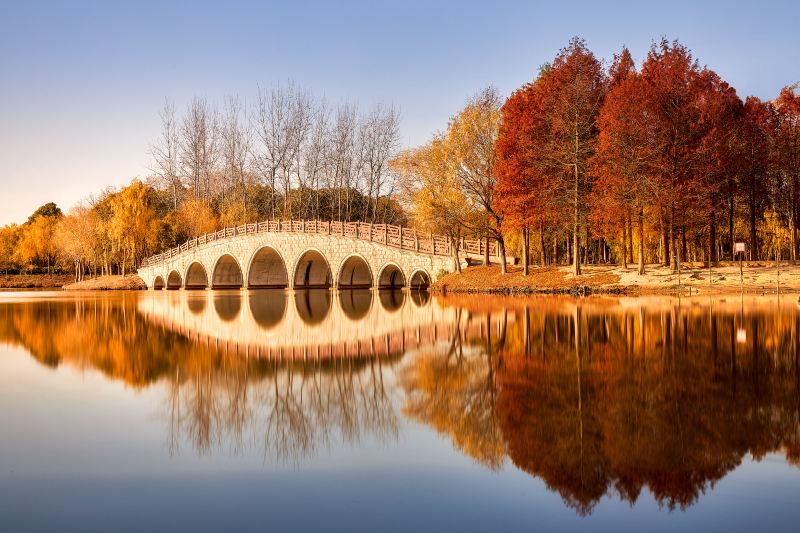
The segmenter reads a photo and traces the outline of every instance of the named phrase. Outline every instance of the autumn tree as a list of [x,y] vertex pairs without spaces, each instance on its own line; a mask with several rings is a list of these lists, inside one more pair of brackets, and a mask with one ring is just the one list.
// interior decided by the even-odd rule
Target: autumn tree
[[786,210],[791,234],[791,246],[790,251],[792,262],[797,259],[798,225],[800,218],[798,203],[800,191],[800,96],[796,93],[797,85],[781,89],[780,95],[773,104],[777,115],[777,121],[774,138],[775,160],[777,164],[777,171],[787,191],[786,201],[788,205]]
[[[496,189],[495,165],[496,161],[495,144],[500,123],[500,113],[501,99],[496,90],[490,87],[482,91],[470,100],[464,109],[452,120],[448,130],[447,144],[451,153],[456,177],[466,198],[479,210],[483,213],[481,224],[476,230],[483,231],[497,241],[499,249],[502,273],[506,272],[506,263],[505,242],[502,230],[503,214],[494,200]],[[486,254],[488,259],[488,239]]]
[[622,245],[623,263],[626,255],[626,214],[632,208],[636,218],[638,245],[638,271],[640,275],[645,273],[644,240],[645,213],[655,199],[658,191],[658,184],[654,169],[656,147],[653,138],[645,84],[639,74],[634,70],[627,50],[623,50],[612,70],[612,84],[598,117],[599,133],[597,147],[592,162],[597,175],[593,197],[594,214],[597,219],[615,222],[623,230]]
[[597,131],[597,117],[605,96],[607,79],[602,65],[588,49],[584,41],[575,37],[567,47],[560,51],[543,80],[543,95],[542,110],[545,116],[545,141],[535,163],[539,169],[552,177],[555,192],[570,206],[572,222],[573,254],[573,270],[576,275],[581,274],[580,236],[585,223],[586,198],[591,186],[591,175],[589,169],[589,161],[595,150]]
[[38,209],[21,228],[21,232],[17,247],[17,256],[20,262],[31,267],[37,263],[46,267],[48,274],[52,274],[52,268],[57,259],[56,227],[62,215],[61,210],[53,203],[48,203]]
[[452,153],[446,138],[440,135],[435,137],[428,145],[419,148],[403,151],[389,163],[392,170],[400,176],[401,189],[404,197],[413,207],[412,213],[415,226],[429,231],[446,235],[450,238],[454,255],[454,266],[457,271],[461,270],[458,244],[466,228],[470,227],[477,214],[470,204],[453,169]]
[[134,180],[131,184],[112,197],[110,202],[111,214],[109,225],[109,235],[122,255],[120,263],[123,276],[129,262],[134,269],[140,260],[147,256],[154,241],[156,222],[152,204],[151,192],[149,188],[138,180]]
[[97,244],[97,233],[95,229],[97,222],[95,214],[90,208],[80,205],[71,209],[66,216],[62,217],[56,229],[56,238],[60,253],[71,261],[73,265],[76,282],[82,281],[86,269],[92,261],[96,253]]
[[543,69],[538,79],[514,92],[501,107],[501,122],[496,143],[497,161],[495,172],[497,179],[497,192],[494,197],[497,209],[505,214],[506,229],[521,229],[523,234],[523,255],[524,273],[528,274],[530,251],[530,232],[532,228],[538,228],[541,260],[545,264],[545,228],[559,225],[559,214],[550,175],[536,162],[545,141],[545,117],[542,107],[542,81],[547,69]]

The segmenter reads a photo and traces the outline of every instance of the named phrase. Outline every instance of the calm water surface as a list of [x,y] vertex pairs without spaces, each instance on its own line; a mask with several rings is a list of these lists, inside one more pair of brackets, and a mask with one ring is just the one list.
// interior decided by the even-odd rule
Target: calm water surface
[[725,299],[431,297],[427,292],[182,292],[113,293],[3,293],[0,302],[0,531],[256,531],[275,530],[378,531],[615,530],[796,531],[800,522],[800,313],[794,297],[736,297]]

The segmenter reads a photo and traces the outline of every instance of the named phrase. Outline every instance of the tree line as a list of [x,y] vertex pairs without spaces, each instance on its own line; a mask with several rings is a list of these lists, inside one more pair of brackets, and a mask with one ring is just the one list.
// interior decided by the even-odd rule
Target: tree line
[[388,161],[398,153],[400,114],[394,106],[379,103],[364,111],[351,102],[335,106],[292,83],[258,90],[255,100],[249,106],[237,97],[227,97],[221,106],[210,105],[204,98],[194,97],[180,114],[168,99],[160,111],[161,131],[150,147],[150,176],[120,189],[108,188],[64,213],[50,202],[35,212],[25,224],[0,227],[0,270],[7,272],[73,271],[78,281],[86,275],[125,273],[134,270],[143,258],[174,246],[187,239],[222,227],[269,219],[313,219],[404,224],[407,218],[396,197],[394,175],[388,170]]
[[748,260],[798,258],[798,189],[800,178],[800,96],[795,85],[783,88],[775,99],[766,102],[752,96],[742,100],[730,85],[708,67],[702,67],[682,43],[664,39],[654,43],[638,68],[626,47],[607,64],[595,57],[582,39],[574,38],[551,62],[541,66],[534,80],[517,89],[504,102],[493,87],[480,92],[426,146],[404,151],[389,164],[398,172],[416,222],[450,234],[455,243],[464,233],[495,239],[503,251],[509,241],[523,258],[526,274],[530,259],[543,264],[571,264],[576,275],[586,263],[637,263],[639,273],[644,273],[646,263],[662,263],[677,269],[681,261],[715,262],[734,258],[735,242],[745,242]]

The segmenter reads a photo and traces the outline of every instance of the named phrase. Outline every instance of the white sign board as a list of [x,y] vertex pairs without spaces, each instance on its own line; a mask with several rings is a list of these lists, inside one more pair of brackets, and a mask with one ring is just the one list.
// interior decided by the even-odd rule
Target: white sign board
[[743,242],[736,242],[734,252],[737,253],[745,253],[745,243]]

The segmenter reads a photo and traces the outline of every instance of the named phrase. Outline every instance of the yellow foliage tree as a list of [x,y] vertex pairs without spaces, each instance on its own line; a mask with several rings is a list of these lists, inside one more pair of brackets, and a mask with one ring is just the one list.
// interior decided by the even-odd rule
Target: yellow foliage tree
[[146,256],[154,244],[157,231],[157,222],[151,199],[150,188],[135,179],[131,184],[110,199],[111,217],[109,221],[109,235],[122,255],[121,262],[121,272],[124,276],[126,267],[129,261],[134,268],[138,261]]
[[216,230],[218,225],[217,215],[211,207],[205,200],[197,198],[185,200],[179,207],[177,213],[178,226],[190,237],[205,234]]
[[83,279],[85,269],[96,256],[98,245],[98,234],[96,230],[99,220],[96,214],[92,209],[82,206],[78,206],[71,209],[67,216],[62,218],[56,228],[56,237],[57,245],[61,255],[73,263],[75,272],[75,282]]
[[58,217],[42,215],[36,217],[30,222],[22,226],[20,239],[17,245],[17,256],[21,263],[25,265],[30,269],[37,263],[46,265],[48,274],[52,274],[52,269],[57,257],[57,245],[55,235]]
[[403,195],[407,201],[413,205],[413,219],[416,227],[449,236],[453,244],[455,266],[460,272],[460,261],[458,255],[458,245],[462,232],[474,215],[454,170],[453,162],[446,138],[437,135],[429,145],[404,151],[396,158],[390,162],[390,168],[399,175]]

